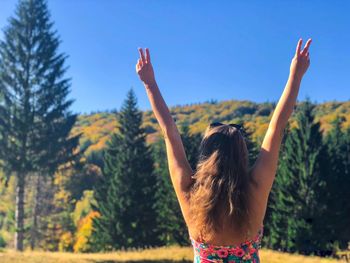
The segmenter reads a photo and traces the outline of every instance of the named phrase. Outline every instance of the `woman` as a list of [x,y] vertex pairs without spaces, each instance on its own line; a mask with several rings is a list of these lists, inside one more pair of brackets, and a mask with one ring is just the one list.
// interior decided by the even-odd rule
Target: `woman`
[[195,171],[192,171],[186,156],[179,132],[160,93],[155,78],[150,56],[149,49],[143,50],[139,49],[140,56],[136,66],[136,70],[145,87],[154,113],[158,121],[165,140],[169,169],[172,183],[181,208],[182,213],[188,228],[189,235],[194,248],[195,262],[260,262],[258,252],[260,245],[263,229],[263,222],[266,210],[268,198],[275,176],[278,160],[280,146],[288,120],[293,111],[302,78],[310,64],[309,54],[310,38],[307,42],[303,50],[301,50],[302,38],[297,43],[296,51],[291,63],[289,76],[286,86],[273,114],[256,161],[252,167],[248,168],[248,153],[242,128],[235,124],[211,123],[206,130],[200,146],[199,160]]

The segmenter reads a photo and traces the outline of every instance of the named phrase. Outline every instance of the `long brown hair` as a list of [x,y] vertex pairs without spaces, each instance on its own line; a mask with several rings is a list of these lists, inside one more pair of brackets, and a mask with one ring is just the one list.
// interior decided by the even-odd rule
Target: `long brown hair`
[[249,166],[248,151],[243,134],[237,128],[225,124],[214,127],[207,127],[200,145],[198,162],[193,176],[194,182],[190,196],[190,206],[192,226],[194,226],[194,231],[202,238],[211,238],[215,232],[222,230],[224,220],[230,222],[236,226],[238,230],[242,232],[249,227],[248,187],[252,179],[249,172]]

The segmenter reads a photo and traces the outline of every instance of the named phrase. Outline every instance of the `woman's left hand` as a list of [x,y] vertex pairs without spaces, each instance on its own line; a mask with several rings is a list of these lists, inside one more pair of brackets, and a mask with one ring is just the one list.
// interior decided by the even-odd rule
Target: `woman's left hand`
[[145,49],[146,53],[146,57],[144,54],[142,48],[137,49],[139,50],[140,57],[137,62],[136,67],[136,71],[144,85],[148,85],[151,86],[155,84],[156,83],[153,68],[151,62],[150,54],[148,48]]

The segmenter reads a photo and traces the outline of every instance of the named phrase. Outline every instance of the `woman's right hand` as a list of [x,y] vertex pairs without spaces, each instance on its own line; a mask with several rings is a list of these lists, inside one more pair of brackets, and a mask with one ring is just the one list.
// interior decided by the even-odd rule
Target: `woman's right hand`
[[308,39],[308,40],[305,45],[303,50],[301,52],[302,39],[299,39],[296,50],[296,52],[292,60],[290,67],[290,75],[297,78],[301,79],[307,70],[310,64],[309,51],[309,47],[311,43],[312,39]]

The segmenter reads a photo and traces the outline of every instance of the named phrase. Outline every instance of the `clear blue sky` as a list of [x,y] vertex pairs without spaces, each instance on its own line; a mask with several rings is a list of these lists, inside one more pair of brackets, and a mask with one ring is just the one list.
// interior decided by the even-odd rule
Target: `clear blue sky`
[[[72,110],[76,112],[120,108],[128,90],[133,87],[137,95],[139,108],[143,110],[151,108],[145,91],[135,72],[135,66],[138,55],[137,47],[149,47],[158,83],[164,98],[169,106],[209,100],[247,99],[258,102],[279,100],[288,76],[290,61],[293,55],[298,38],[312,38],[313,42],[310,49],[311,65],[303,81],[298,100],[303,100],[307,95],[314,101],[320,102],[332,100],[349,100],[350,46],[350,1],[244,1],[132,0],[122,1],[102,0],[49,0],[49,6],[55,26],[62,40],[61,50],[70,56],[67,63],[70,67],[67,76],[72,78],[72,91],[70,96],[75,99]],[[0,27],[4,28],[7,23],[7,18],[13,14],[17,0],[0,0]]]

